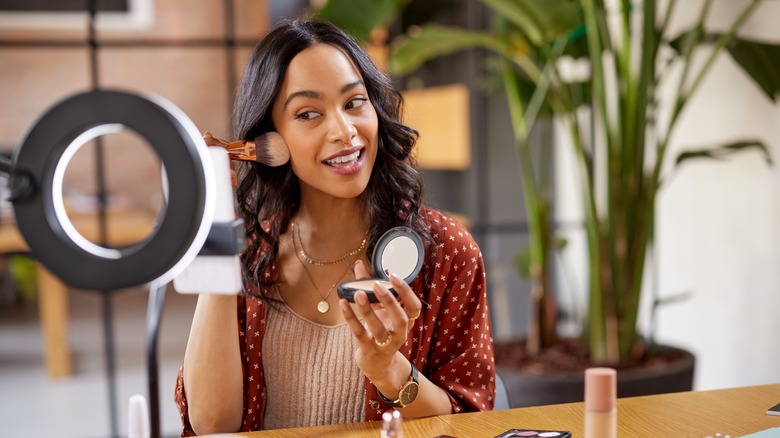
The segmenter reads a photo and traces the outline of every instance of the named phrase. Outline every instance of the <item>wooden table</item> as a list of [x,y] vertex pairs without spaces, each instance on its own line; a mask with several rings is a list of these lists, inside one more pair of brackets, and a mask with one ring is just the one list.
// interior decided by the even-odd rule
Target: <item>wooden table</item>
[[[780,403],[780,384],[707,391],[690,392],[618,399],[618,438],[680,437],[701,438],[719,433],[740,436],[775,427],[780,427],[780,417],[765,415],[766,409]],[[493,437],[509,429],[518,428],[571,431],[574,438],[583,438],[583,403],[566,404],[476,413],[449,415],[404,421],[404,432],[406,437],[432,438],[444,435],[460,438]],[[378,421],[352,424],[217,435],[212,437],[286,437],[294,438],[318,437],[376,438],[380,436],[381,425]]]
[[[43,266],[38,263],[37,274],[37,282],[39,314],[43,340],[44,360],[47,375],[52,378],[66,377],[72,375],[72,361],[68,333],[68,304],[67,287]],[[151,233],[154,227],[154,217],[149,214],[128,210],[108,212],[107,221],[107,244],[120,246],[136,242]],[[29,252],[29,248],[19,232],[14,222],[2,222],[0,226],[0,253],[12,253]],[[94,242],[98,241],[98,222],[95,214],[73,214],[69,217],[78,231],[85,237]]]

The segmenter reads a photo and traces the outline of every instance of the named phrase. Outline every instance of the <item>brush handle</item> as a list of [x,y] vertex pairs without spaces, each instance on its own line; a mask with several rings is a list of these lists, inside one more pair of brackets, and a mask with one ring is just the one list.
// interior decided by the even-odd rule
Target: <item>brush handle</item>
[[238,161],[256,161],[256,142],[251,140],[242,140],[229,142],[214,137],[210,132],[206,131],[203,135],[204,140],[208,146],[222,146],[228,151],[228,155],[231,160]]
[[255,141],[247,140],[239,141],[230,142],[225,146],[231,160],[240,161],[256,161],[256,145]]

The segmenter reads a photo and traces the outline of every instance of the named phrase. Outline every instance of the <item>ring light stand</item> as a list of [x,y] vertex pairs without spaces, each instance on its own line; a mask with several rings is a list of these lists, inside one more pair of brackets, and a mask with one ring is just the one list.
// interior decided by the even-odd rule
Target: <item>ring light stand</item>
[[[0,171],[8,173],[11,197],[20,233],[39,262],[70,286],[83,289],[109,291],[148,285],[150,293],[147,315],[147,346],[150,430],[152,438],[160,436],[157,372],[157,338],[167,285],[193,262],[205,246],[208,257],[231,256],[237,265],[237,254],[241,251],[243,224],[236,220],[213,224],[218,173],[229,182],[229,165],[225,151],[207,147],[192,121],[178,108],[166,101],[121,91],[97,90],[72,96],[57,104],[40,117],[14,152],[11,162],[0,162]],[[64,170],[77,149],[91,139],[123,129],[133,130],[151,145],[161,160],[167,187],[165,208],[160,214],[155,231],[143,240],[122,248],[105,248],[88,241],[76,231],[65,212],[62,191]],[[219,161],[220,166],[214,166],[212,161]]]

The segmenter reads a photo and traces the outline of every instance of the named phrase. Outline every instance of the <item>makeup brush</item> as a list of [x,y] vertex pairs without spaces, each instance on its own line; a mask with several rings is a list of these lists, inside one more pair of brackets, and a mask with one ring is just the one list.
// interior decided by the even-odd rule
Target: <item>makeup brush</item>
[[206,144],[212,146],[222,146],[226,148],[231,160],[240,161],[254,161],[272,167],[277,167],[283,165],[289,161],[290,157],[289,149],[281,135],[276,132],[271,131],[256,137],[254,140],[242,140],[229,142],[213,137],[211,133],[207,131],[203,135]]

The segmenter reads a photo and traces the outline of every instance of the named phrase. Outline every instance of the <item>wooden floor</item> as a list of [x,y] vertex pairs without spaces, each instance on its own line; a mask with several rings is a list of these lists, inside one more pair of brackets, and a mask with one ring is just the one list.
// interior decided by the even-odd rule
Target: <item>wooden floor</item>
[[[43,364],[42,343],[36,303],[20,299],[0,283],[0,376],[0,435],[9,437],[38,436],[72,438],[111,437],[107,376],[105,366],[102,297],[92,292],[76,291],[69,292],[70,322],[70,342],[73,353],[74,374],[70,378],[51,380],[46,376]],[[126,436],[127,403],[130,396],[137,393],[146,395],[147,387],[145,347],[147,290],[130,290],[116,293],[111,300],[114,313],[114,343],[116,351],[117,427],[120,436]],[[162,431],[165,436],[178,436],[181,430],[177,411],[172,400],[176,373],[181,362],[197,297],[177,294],[171,290],[167,295],[159,342],[159,377]]]

